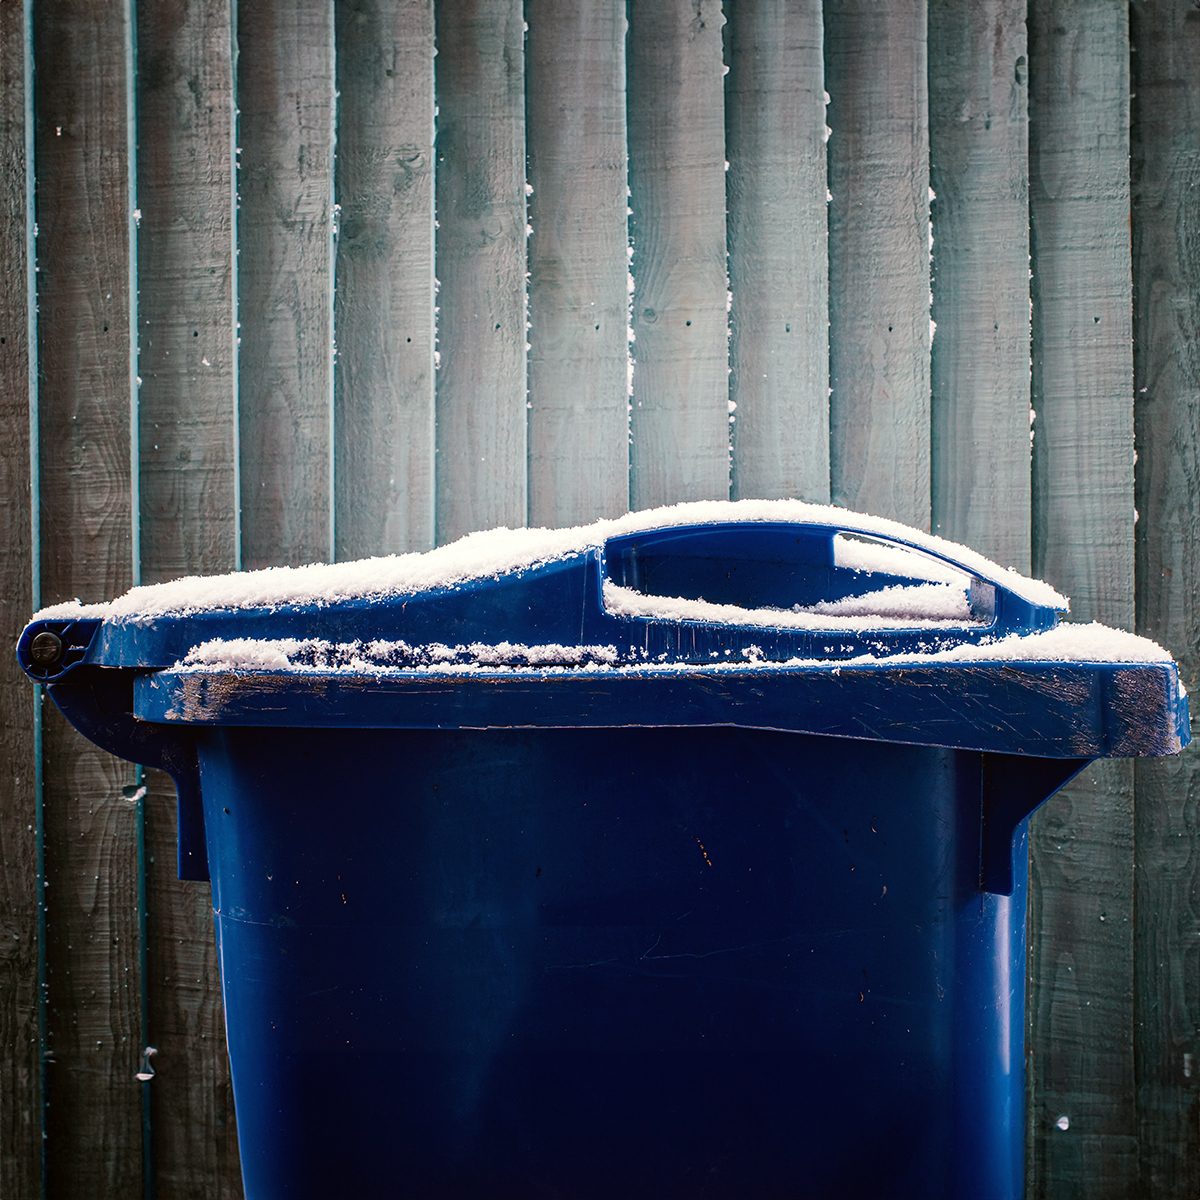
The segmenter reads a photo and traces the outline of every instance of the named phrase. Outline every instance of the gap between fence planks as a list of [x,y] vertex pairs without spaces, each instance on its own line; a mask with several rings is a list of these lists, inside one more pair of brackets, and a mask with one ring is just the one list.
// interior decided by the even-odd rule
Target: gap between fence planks
[[439,282],[436,496],[438,541],[443,542],[479,528],[524,525],[527,509],[526,375],[524,25],[521,0],[437,0],[435,19],[437,32],[436,269]]
[[630,460],[630,505],[636,509],[687,500],[728,498],[729,490],[729,439],[722,14],[718,0],[699,0],[691,7],[632,0],[628,52],[629,169],[631,193],[634,358]]
[[[139,302],[141,569],[144,582],[230,570],[238,563],[233,231],[231,206],[233,149],[232,18],[228,0],[202,0],[179,11],[143,0],[138,13],[138,202],[142,215],[138,242]],[[154,1187],[163,1196],[234,1198],[242,1193],[209,886],[179,881],[176,868],[177,819],[174,787],[166,775],[146,773],[148,1036],[158,1053],[150,1060],[156,1074],[148,1090],[153,1107]]]
[[[129,240],[130,220],[126,94],[131,32],[128,8],[68,0],[38,10],[35,40],[37,62],[55,67],[37,72],[38,290],[42,599],[48,603],[80,595],[93,600],[122,591],[131,582],[132,564]],[[47,1075],[48,1196],[136,1196],[142,1188],[141,1084],[135,1079],[142,1051],[137,945],[136,807],[121,797],[135,770],[89,745],[47,704],[44,737],[49,1060]]]
[[332,6],[319,0],[237,0],[238,67],[236,83],[239,118],[238,310],[241,336],[239,380],[242,564],[248,568],[329,560],[332,554],[332,283],[334,76]]
[[526,81],[530,237],[529,242],[529,524],[573,525],[624,512],[628,506],[629,422],[627,388],[627,185],[624,8],[580,0],[529,0]]
[[[40,1091],[41,1050],[38,1025],[37,864],[35,813],[37,790],[33,720],[36,698],[10,652],[0,659],[0,760],[8,766],[0,775],[0,912],[4,913],[0,967],[0,1123],[0,1197],[32,1197],[39,1194],[41,1122]],[[26,27],[22,4],[0,3],[0,193],[4,199],[0,221],[0,429],[0,478],[8,520],[0,544],[0,627],[11,637],[25,624],[32,604],[32,490],[30,445],[28,305],[27,180],[26,143]]]
[[1031,538],[1029,232],[1028,189],[1028,69],[1025,0],[984,0],[968,6],[953,0],[931,0],[929,14],[929,121],[933,243],[932,316],[936,325],[931,358],[931,481],[933,530],[1019,570],[1029,570]]
[[[1033,458],[1033,571],[1071,596],[1074,617],[1128,627],[1133,621],[1133,434],[1129,201],[1128,9],[1099,0],[1053,0],[1030,9],[1030,199],[1033,264],[1033,404],[1037,412]],[[1137,1153],[1133,1063],[1133,775],[1131,763],[1103,763],[1050,801],[1034,821],[1031,992],[1031,1197],[1078,1193],[1099,1200],[1136,1194]],[[1054,1122],[1066,1114],[1075,1137],[1064,1138]]]
[[[1140,0],[1131,6],[1133,250],[1136,471],[1137,631],[1161,642],[1179,658],[1184,681],[1194,699],[1200,692],[1200,516],[1195,505],[1200,483],[1200,141],[1200,12],[1185,0]],[[1196,971],[1200,908],[1200,765],[1195,747],[1179,759],[1136,763],[1135,880],[1134,1045],[1140,1172],[1136,1190],[1144,1196],[1182,1197],[1200,1194],[1200,1035],[1200,997]]]
[[731,497],[794,497],[821,502],[829,499],[828,283],[824,76],[822,14],[819,0],[768,0],[762,4],[730,5],[725,33],[728,74],[725,88],[730,312],[730,402],[733,437]]
[[830,309],[830,441],[833,502],[928,529],[930,520],[929,201],[925,0],[880,4],[875,0],[829,0],[825,5],[826,88],[831,96],[827,118],[833,131],[828,145]]
[[335,189],[340,210],[336,260],[335,483],[336,558],[344,559],[430,548],[434,539],[434,395],[433,180],[434,76],[432,0],[346,0],[336,6],[338,115]]

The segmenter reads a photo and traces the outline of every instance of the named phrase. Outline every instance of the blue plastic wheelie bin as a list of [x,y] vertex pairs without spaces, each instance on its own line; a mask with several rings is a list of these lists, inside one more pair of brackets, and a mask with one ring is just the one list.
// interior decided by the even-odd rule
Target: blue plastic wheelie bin
[[602,1198],[870,1196],[1012,1200],[1021,1196],[1027,821],[1036,806],[1096,757],[1175,754],[1187,739],[1187,708],[1173,662],[1141,651],[1106,658],[1105,639],[1058,639],[1056,606],[1006,572],[951,559],[942,542],[919,535],[852,543],[853,517],[834,520],[721,521],[631,529],[472,576],[372,594],[158,610],[51,610],[24,630],[17,655],[72,723],[103,748],[171,773],[179,790],[181,875],[211,883],[246,1194],[248,1198],[357,1196]]

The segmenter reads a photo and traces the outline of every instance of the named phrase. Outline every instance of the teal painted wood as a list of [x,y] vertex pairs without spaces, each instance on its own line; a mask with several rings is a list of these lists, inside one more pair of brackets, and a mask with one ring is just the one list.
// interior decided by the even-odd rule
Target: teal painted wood
[[[128,8],[70,1],[36,9],[35,52],[39,67],[35,95],[38,203],[39,407],[42,597],[47,603],[80,595],[92,600],[121,591],[132,581],[134,561],[131,443],[130,215],[127,87],[131,30]],[[137,1195],[142,1187],[141,1086],[134,1077],[141,1058],[136,807],[122,798],[134,769],[84,744],[53,710],[46,708],[44,739],[49,1067],[47,1073],[47,1194],[52,1197]]]
[[[1126,8],[1099,0],[1054,0],[1030,11],[1030,200],[1033,261],[1033,403],[1037,413],[1033,457],[1033,570],[1071,596],[1074,616],[1128,626],[1133,620],[1133,451],[1128,132],[1128,16]],[[1099,1198],[1135,1195],[1137,1164],[1133,1047],[1133,774],[1128,764],[1106,764],[1052,800],[1035,820],[1033,838],[1031,1103],[1029,1109],[1033,1197],[1076,1194]],[[1060,1115],[1069,1116],[1072,1136],[1064,1138],[1054,1124]]]
[[[1131,7],[1133,251],[1136,472],[1137,630],[1167,646],[1180,659],[1184,682],[1193,695],[1200,693],[1200,524],[1196,501],[1200,477],[1200,88],[1200,11],[1183,0],[1141,0]],[[1136,763],[1134,1040],[1140,1168],[1139,1194],[1177,1200],[1200,1193],[1200,1067],[1200,989],[1196,969],[1196,943],[1200,925],[1200,761],[1194,752],[1160,764]]]
[[[6,1049],[0,1061],[0,1196],[36,1196],[39,1192],[41,1124],[40,1083],[41,1062],[38,1015],[38,852],[35,821],[38,782],[35,775],[34,699],[24,691],[12,654],[0,656],[0,759],[8,766],[0,775],[0,906],[5,924],[3,968],[0,972],[0,1044]],[[26,86],[26,29],[22,4],[0,4],[0,283],[0,426],[6,433],[0,444],[0,488],[7,517],[0,545],[0,629],[18,629],[32,602],[33,483],[30,454],[30,354],[27,295],[30,244],[27,231]]]
[[726,498],[729,490],[729,453],[722,13],[719,0],[699,0],[691,6],[635,0],[629,5],[629,160],[634,284],[632,326],[635,335],[630,458],[630,497],[634,509],[692,499]]
[[725,88],[729,267],[731,293],[730,398],[733,405],[732,497],[795,497],[822,502],[829,498],[828,283],[823,28],[820,0],[772,1],[760,4],[730,4],[725,35],[729,70]]
[[347,0],[337,5],[337,84],[339,95],[336,180],[340,216],[336,260],[335,322],[338,346],[335,401],[336,557],[343,559],[429,548],[434,540],[433,37],[432,0],[406,0],[394,4],[373,0]]
[[931,444],[932,520],[934,530],[1021,570],[1029,570],[1031,537],[1029,237],[1028,192],[1028,75],[1025,0],[988,0],[968,6],[949,0],[931,0],[929,12],[929,124],[933,235],[933,318],[936,324],[931,357]]
[[831,137],[828,143],[831,379],[830,418],[832,496],[836,503],[928,528],[930,519],[929,231],[926,18],[925,0],[910,0],[882,5],[873,0],[827,0],[825,7],[825,56]]
[[[232,28],[229,0],[167,6],[144,0],[138,9],[138,203],[142,213],[138,242],[139,290],[139,422],[141,573],[145,582],[234,569],[238,551],[232,200],[233,141]],[[164,775],[148,772],[145,811],[149,1028],[157,1074],[148,1090],[153,1105],[154,1183],[160,1195],[237,1198],[242,1192],[208,887],[179,882],[176,872],[177,821],[174,787]]]
[[237,8],[239,138],[238,288],[241,343],[239,377],[242,564],[247,568],[328,559],[332,552],[332,313],[333,27],[331,6],[319,0],[248,0]]
[[628,506],[627,178],[625,79],[625,14],[622,6],[590,4],[585,0],[528,0],[525,13],[529,24],[526,71],[530,241],[529,246],[529,520],[532,525],[570,525],[624,512]]
[[519,0],[438,0],[434,16],[437,32],[436,270],[439,281],[436,496],[438,540],[444,542],[469,531],[498,525],[523,526],[527,510],[526,314],[524,52],[523,7]]

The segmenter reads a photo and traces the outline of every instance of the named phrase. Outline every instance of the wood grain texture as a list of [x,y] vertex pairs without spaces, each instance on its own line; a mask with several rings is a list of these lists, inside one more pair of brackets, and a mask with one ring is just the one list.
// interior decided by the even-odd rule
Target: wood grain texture
[[726,29],[726,132],[729,269],[731,294],[730,395],[733,409],[732,497],[793,497],[822,502],[829,500],[828,283],[823,26],[820,0],[771,0],[762,4],[730,4]]
[[517,0],[438,0],[434,17],[437,31],[436,254],[439,283],[436,495],[439,542],[479,528],[524,525],[527,511],[526,318],[526,235],[523,5]]
[[[1200,464],[1200,133],[1200,10],[1183,0],[1140,0],[1131,7],[1133,92],[1132,161],[1136,478],[1137,628],[1177,655],[1185,683],[1194,698],[1200,691]],[[1200,1193],[1200,769],[1195,748],[1177,760],[1136,763],[1135,1054],[1141,1194],[1177,1200]],[[1193,711],[1193,736],[1200,731]]]
[[336,265],[335,323],[338,347],[335,400],[335,540],[338,559],[430,548],[434,538],[434,368],[433,193],[434,73],[432,0],[344,0],[336,9],[338,116],[336,187],[340,210]]
[[930,517],[929,235],[926,16],[925,0],[880,5],[873,0],[829,0],[825,5],[826,88],[831,95],[827,118],[833,132],[828,144],[831,380],[830,419],[832,496],[835,502],[928,529]]
[[633,0],[629,7],[628,70],[633,303],[634,359],[630,454],[632,507],[639,508],[685,500],[727,498],[729,490],[728,366],[722,14],[719,0],[699,0],[690,4]]
[[[228,0],[174,0],[166,4],[143,0],[138,10],[138,202],[143,214],[139,233],[140,465],[142,579],[149,584],[180,575],[232,570],[237,560],[236,432],[232,220],[232,25]],[[157,1050],[151,1087],[156,1191],[163,1197],[239,1197],[242,1191],[208,886],[178,881],[175,851],[177,828],[174,789],[165,775],[150,772],[145,809],[147,856],[149,1037]]]
[[[37,878],[33,713],[36,700],[10,653],[0,663],[0,760],[8,766],[0,775],[0,1046],[5,1047],[0,1063],[0,1197],[37,1196],[40,1185],[40,1048],[38,1023]],[[0,540],[0,625],[10,640],[28,618],[32,602],[30,417],[26,203],[26,35],[23,4],[7,0],[0,4],[0,282],[0,426],[6,433],[0,445],[0,490],[6,514],[4,538]]]
[[[1055,0],[1030,10],[1030,199],[1033,266],[1033,403],[1037,413],[1033,457],[1033,571],[1071,596],[1074,617],[1128,626],[1133,618],[1133,448],[1128,135],[1128,18],[1126,8],[1099,0]],[[1093,766],[1086,777],[1050,801],[1033,825],[1031,1102],[1029,1106],[1032,1195],[1128,1196],[1136,1192],[1136,1132],[1133,1065],[1133,806],[1131,765],[1116,763]],[[1054,1127],[1060,1114],[1070,1117],[1072,1138]]]
[[[132,564],[128,141],[126,101],[130,32],[127,9],[70,1],[35,9],[38,218],[42,600],[48,603],[78,595],[97,600],[121,591],[131,582]],[[135,807],[121,795],[134,770],[83,741],[47,704],[44,733],[49,1054],[46,1181],[49,1197],[138,1195],[142,1183],[141,1086],[136,1079],[143,1043],[139,1015]]]
[[589,4],[586,0],[529,0],[527,64],[529,219],[533,232],[529,240],[530,307],[529,516],[533,525],[572,525],[623,513],[628,505],[627,177],[625,79],[625,16],[622,6]]
[[332,9],[323,0],[249,0],[238,4],[237,96],[240,111],[238,293],[241,342],[239,392],[242,529],[242,563],[246,568],[328,559],[331,555],[332,254],[333,86],[334,77]]
[[1028,164],[1028,74],[1025,0],[987,0],[968,6],[948,0],[932,0],[929,11],[930,97],[930,173],[933,232],[933,318],[936,324],[931,357],[932,521],[935,532],[964,543],[1001,562],[1027,572],[1030,562],[1030,367]]

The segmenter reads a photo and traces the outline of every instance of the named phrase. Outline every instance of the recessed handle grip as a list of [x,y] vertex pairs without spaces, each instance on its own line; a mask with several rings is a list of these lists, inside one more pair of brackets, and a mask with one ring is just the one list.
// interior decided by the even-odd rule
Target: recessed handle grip
[[[839,522],[734,522],[663,527],[610,538],[602,550],[597,601],[607,621],[626,625],[628,640],[661,647],[661,653],[690,655],[692,641],[703,658],[755,647],[768,654],[842,659],[857,653],[922,651],[1050,628],[1057,623],[1060,604],[1041,602],[1041,597],[1062,601],[1052,589],[1008,571],[971,552],[933,538],[912,538],[881,532],[874,525]],[[863,621],[825,618],[811,612],[872,590],[960,582],[969,599],[969,620],[871,619]],[[839,562],[839,535],[869,542]],[[687,634],[664,637],[664,626]]]

